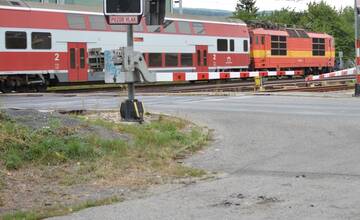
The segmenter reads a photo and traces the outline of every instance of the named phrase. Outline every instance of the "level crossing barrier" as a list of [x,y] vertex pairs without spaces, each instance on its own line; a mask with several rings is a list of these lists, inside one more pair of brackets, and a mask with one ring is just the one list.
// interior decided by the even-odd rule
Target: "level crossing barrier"
[[328,79],[337,77],[346,76],[356,76],[357,73],[356,68],[352,68],[350,69],[342,70],[334,72],[324,74],[313,76],[314,75],[306,77],[305,81],[312,81]]
[[212,80],[216,80],[237,79],[241,79],[261,77],[282,76],[300,76],[305,73],[302,71],[256,71],[252,72],[170,72],[156,73],[156,82],[166,82],[187,81],[191,81]]

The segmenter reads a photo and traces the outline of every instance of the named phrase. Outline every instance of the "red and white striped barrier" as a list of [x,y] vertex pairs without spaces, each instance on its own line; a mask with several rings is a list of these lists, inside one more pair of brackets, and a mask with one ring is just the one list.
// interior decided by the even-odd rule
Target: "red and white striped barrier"
[[287,76],[304,75],[303,71],[257,71],[255,72],[172,72],[156,73],[156,82],[162,82],[185,81],[191,81],[210,80],[233,79],[239,79],[259,77],[282,76]]
[[307,81],[313,81],[326,79],[336,77],[345,76],[356,75],[357,71],[356,72],[356,68],[352,68],[350,69],[339,71],[333,72],[325,74],[323,74],[315,76],[309,76],[304,80]]

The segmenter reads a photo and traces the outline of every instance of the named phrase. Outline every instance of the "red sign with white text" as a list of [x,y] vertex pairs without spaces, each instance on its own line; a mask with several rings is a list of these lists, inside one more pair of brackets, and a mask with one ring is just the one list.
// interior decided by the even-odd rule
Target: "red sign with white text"
[[110,25],[126,25],[135,24],[135,25],[140,23],[140,20],[138,16],[121,16],[111,15],[109,16],[108,17],[108,21]]

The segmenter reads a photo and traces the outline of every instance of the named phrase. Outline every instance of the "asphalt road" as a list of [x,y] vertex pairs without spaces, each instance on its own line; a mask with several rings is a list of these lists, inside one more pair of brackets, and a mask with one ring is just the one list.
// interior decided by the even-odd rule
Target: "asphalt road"
[[[300,220],[312,219],[316,220],[343,219],[360,220],[360,100],[355,98],[333,98],[258,96],[221,97],[142,97],[147,107],[152,111],[168,113],[188,118],[215,130],[215,141],[208,149],[187,160],[187,164],[219,173],[219,178],[213,179],[190,185],[170,188],[170,190],[159,190],[151,196],[108,206],[88,209],[65,217],[53,218],[58,220],[67,219],[82,220],[101,219],[162,220],[175,219],[183,220],[192,219],[197,220],[242,219],[246,220],[273,219]],[[0,106],[4,108],[67,109],[109,109],[118,108],[119,97],[90,95],[81,97],[64,97],[51,95],[40,97],[17,96],[0,96]]]

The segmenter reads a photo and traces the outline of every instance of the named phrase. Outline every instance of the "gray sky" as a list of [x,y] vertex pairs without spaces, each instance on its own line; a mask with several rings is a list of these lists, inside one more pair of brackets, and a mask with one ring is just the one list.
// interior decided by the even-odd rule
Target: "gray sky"
[[[319,2],[322,0],[257,0],[257,7],[261,10],[271,10],[280,9],[286,7],[294,8],[297,10],[303,10],[307,8],[306,5],[308,2],[312,2],[314,1]],[[200,8],[204,8],[221,9],[233,11],[235,8],[237,0],[183,0],[184,7]],[[354,0],[324,0],[329,4],[334,6],[337,8],[354,5]]]

